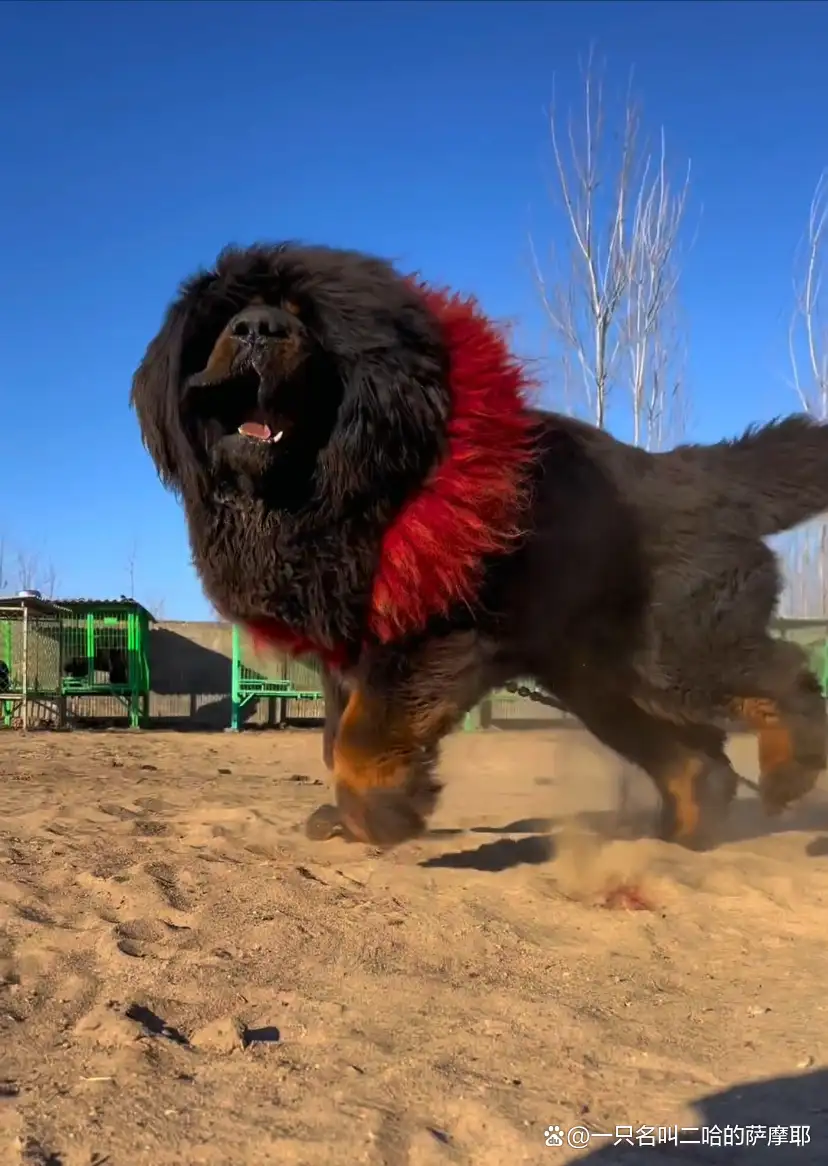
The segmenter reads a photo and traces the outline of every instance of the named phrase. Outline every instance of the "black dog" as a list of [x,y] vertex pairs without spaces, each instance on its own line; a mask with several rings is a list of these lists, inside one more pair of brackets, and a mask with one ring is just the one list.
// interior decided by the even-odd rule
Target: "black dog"
[[662,835],[694,846],[706,843],[738,784],[724,752],[725,732],[738,721],[759,731],[762,794],[768,811],[777,811],[812,788],[826,761],[826,703],[800,649],[768,634],[781,586],[776,558],[762,540],[828,508],[828,428],[798,415],[749,432],[738,440],[650,455],[578,421],[533,408],[526,375],[476,305],[419,286],[380,260],[349,252],[282,244],[224,251],[216,266],[185,283],[135,375],[132,395],[145,443],[162,478],[183,500],[195,562],[206,592],[218,610],[272,644],[319,655],[327,664],[330,709],[325,753],[334,770],[339,815],[351,836],[384,846],[421,833],[439,792],[433,773],[440,740],[491,688],[517,676],[533,676],[607,745],[651,774],[662,795]]
[[[128,656],[125,650],[117,648],[100,648],[96,650],[93,662],[92,673],[99,672],[104,672],[108,674],[109,683],[115,685],[126,685],[129,681],[129,669]],[[75,656],[66,661],[63,667],[64,675],[80,680],[88,680],[90,675],[89,658],[82,656]],[[94,683],[94,676],[90,682]]]

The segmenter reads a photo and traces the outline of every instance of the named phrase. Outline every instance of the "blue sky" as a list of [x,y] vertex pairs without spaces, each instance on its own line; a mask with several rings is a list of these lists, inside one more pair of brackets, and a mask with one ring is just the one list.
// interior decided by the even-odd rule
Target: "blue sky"
[[158,484],[127,403],[131,376],[179,280],[229,241],[292,237],[375,250],[430,278],[476,293],[493,314],[520,320],[523,349],[540,357],[545,348],[527,241],[530,229],[545,243],[560,231],[548,205],[549,144],[545,117],[554,84],[561,104],[578,98],[579,64],[593,43],[606,64],[607,92],[622,94],[631,68],[652,131],[664,126],[676,165],[692,159],[691,221],[699,230],[683,271],[682,297],[689,333],[695,438],[716,438],[796,405],[788,385],[787,328],[793,301],[792,264],[815,184],[828,159],[827,5],[815,3],[458,2],[140,3],[7,3],[0,5],[0,379],[0,451],[6,487],[0,529],[12,582],[18,549],[55,564],[62,594],[109,596],[130,590],[171,618],[206,618],[209,612],[192,569],[179,505]]

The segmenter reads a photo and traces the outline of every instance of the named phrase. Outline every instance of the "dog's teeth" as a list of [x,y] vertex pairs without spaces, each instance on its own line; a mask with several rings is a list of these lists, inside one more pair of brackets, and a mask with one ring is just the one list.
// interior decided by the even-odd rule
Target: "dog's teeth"
[[281,440],[285,431],[280,431],[271,437],[271,443],[275,444]]

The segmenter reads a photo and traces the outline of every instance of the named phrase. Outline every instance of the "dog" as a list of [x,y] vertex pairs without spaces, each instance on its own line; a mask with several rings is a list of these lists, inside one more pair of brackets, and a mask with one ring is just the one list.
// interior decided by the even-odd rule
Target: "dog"
[[337,804],[310,816],[308,834],[321,837],[335,817],[347,837],[387,848],[423,833],[441,792],[434,773],[441,740],[487,692],[518,676],[533,677],[605,745],[649,774],[661,795],[659,831],[663,838],[697,848],[714,845],[739,781],[725,753],[726,733],[739,725],[758,732],[761,798],[774,814],[809,792],[826,766],[826,701],[801,649],[768,631],[782,586],[778,560],[764,540],[828,509],[828,427],[799,414],[749,429],[737,439],[650,454],[576,419],[540,409],[533,379],[475,300],[431,288],[380,258],[351,251],[288,242],[225,248],[215,263],[183,282],[133,377],[131,397],[145,446],[162,481],[183,503],[193,558],[206,594],[221,615],[246,627],[257,643],[323,660],[328,701],[324,753],[334,777]]
[[[109,683],[115,685],[125,685],[129,683],[129,663],[127,650],[116,648],[98,648],[95,653],[91,671],[93,675],[91,682],[94,682],[94,673],[103,672],[107,674]],[[63,669],[64,675],[79,680],[90,680],[89,658],[84,656],[74,656],[64,663]]]

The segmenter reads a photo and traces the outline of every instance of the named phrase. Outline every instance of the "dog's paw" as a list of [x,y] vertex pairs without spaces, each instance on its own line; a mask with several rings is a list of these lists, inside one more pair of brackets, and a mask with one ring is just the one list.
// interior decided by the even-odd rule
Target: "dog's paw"
[[337,787],[337,804],[340,817],[345,831],[358,840],[380,848],[390,848],[422,835],[426,828],[426,820],[415,799],[406,790],[390,788],[374,788],[359,792],[341,782]]
[[673,842],[689,850],[700,852],[712,849],[719,845],[725,835],[730,808],[738,789],[738,776],[729,764],[711,762],[699,774],[693,784],[692,797],[681,803],[668,799],[663,806],[659,834],[664,840]]
[[798,801],[813,789],[821,773],[821,768],[809,767],[792,760],[777,766],[768,772],[760,776],[759,788],[763,809],[768,816],[777,816],[794,803]]
[[318,807],[309,815],[305,823],[305,833],[308,839],[315,841],[326,841],[333,837],[344,833],[344,827],[339,810],[333,805],[325,804]]

